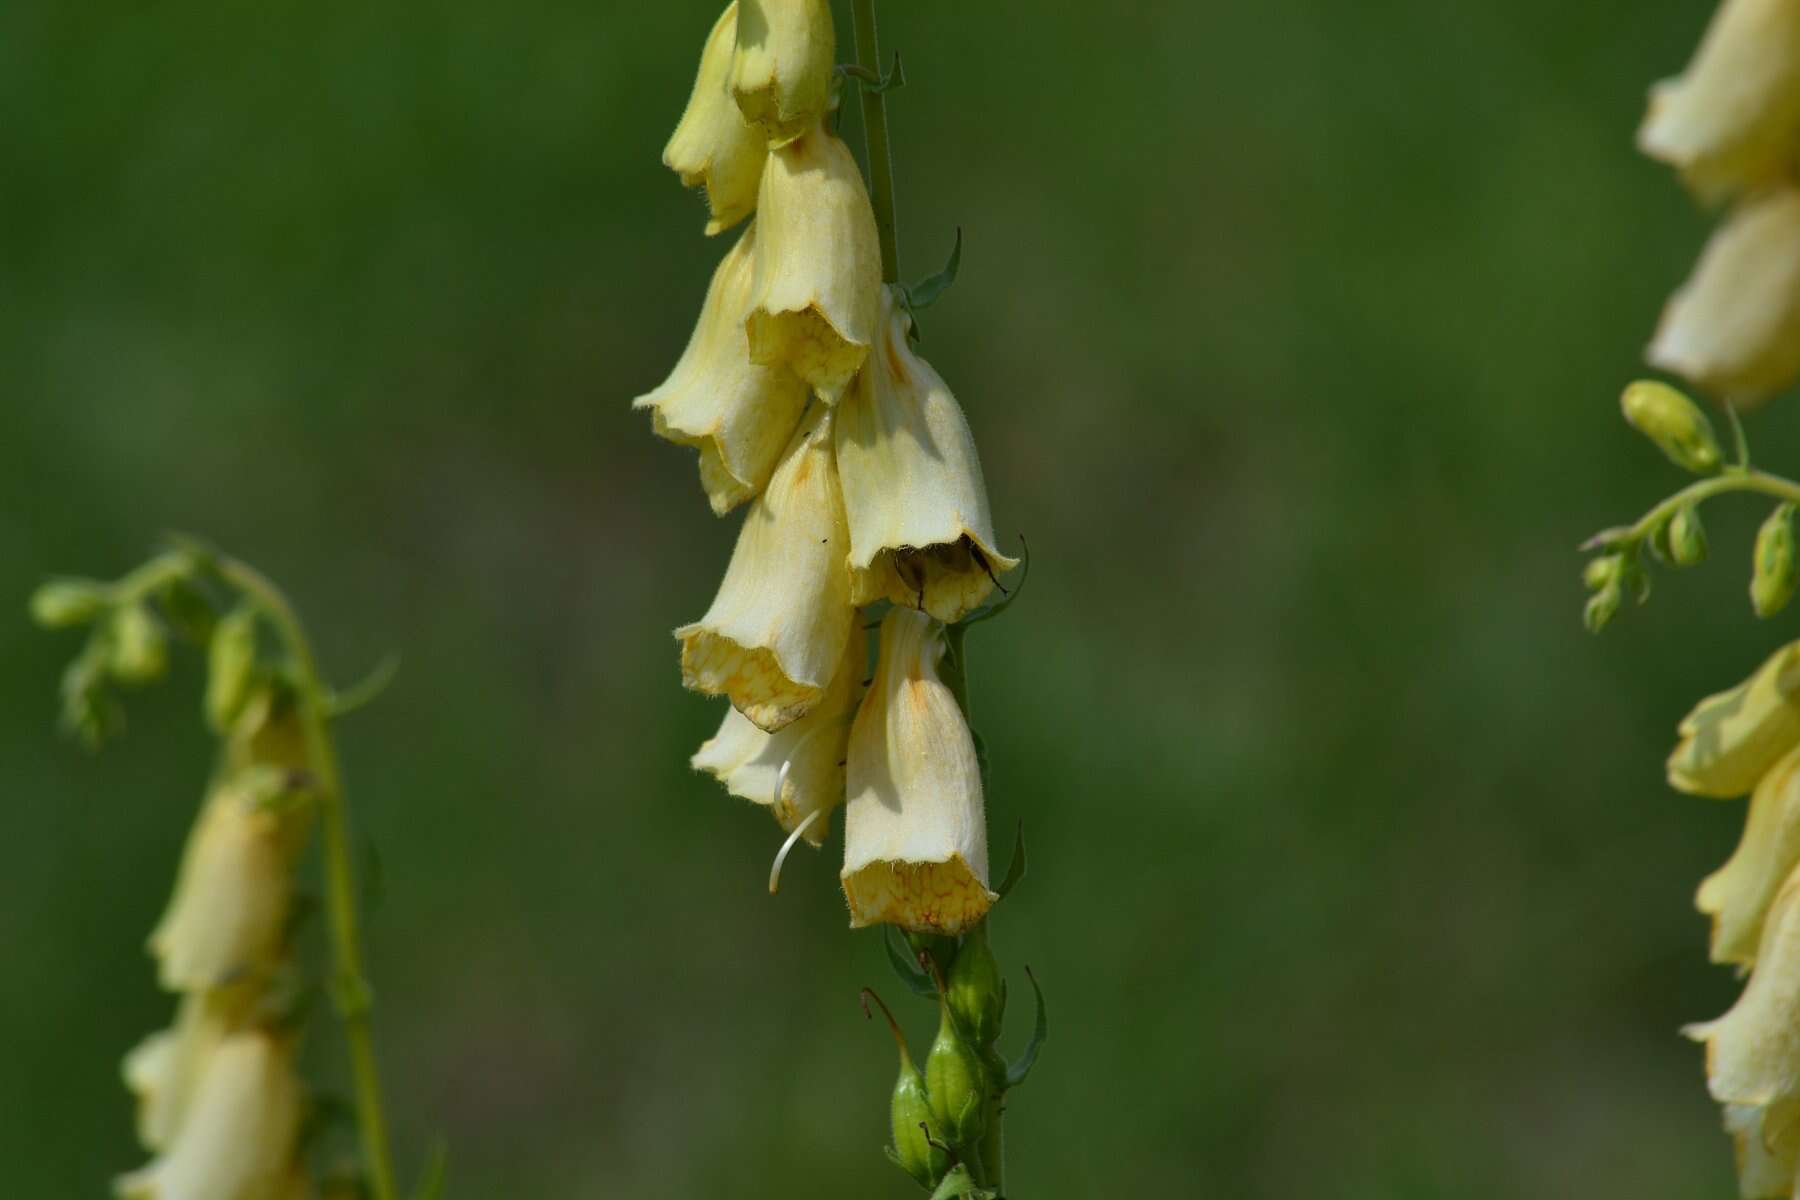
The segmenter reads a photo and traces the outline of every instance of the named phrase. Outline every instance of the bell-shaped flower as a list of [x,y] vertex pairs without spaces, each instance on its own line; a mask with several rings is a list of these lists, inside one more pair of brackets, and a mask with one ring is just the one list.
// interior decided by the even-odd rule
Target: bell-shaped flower
[[1750,793],[1781,757],[1800,743],[1800,641],[1777,649],[1743,684],[1701,700],[1677,727],[1681,739],[1667,761],[1667,778],[1672,787],[1691,794],[1728,799]]
[[668,379],[653,391],[636,399],[633,408],[650,408],[656,435],[698,449],[700,480],[715,514],[721,515],[762,491],[807,404],[807,386],[786,367],[756,365],[748,357],[744,323],[749,311],[756,250],[756,226],[753,222],[715,270],[694,333]]
[[770,154],[759,197],[758,241],[751,309],[746,322],[750,359],[762,365],[787,365],[830,403],[836,403],[863,363],[876,331],[880,289],[880,253],[874,217],[859,169],[846,145],[821,125],[814,125],[802,138]]
[[663,163],[678,173],[684,186],[703,186],[710,211],[706,234],[717,234],[753,213],[768,149],[762,131],[745,122],[731,89],[732,64],[737,40],[739,4],[734,0],[719,18],[705,43],[694,87],[682,116],[663,153]]
[[293,1071],[291,1045],[267,1031],[251,1030],[226,1037],[208,1057],[196,1083],[187,1114],[172,1142],[152,1163],[116,1181],[115,1192],[123,1200],[286,1200],[292,1193],[294,1152],[302,1111],[302,1095]]
[[1784,186],[1743,201],[1711,237],[1691,276],[1669,300],[1646,356],[1651,365],[1680,375],[1729,402],[1741,405],[1756,403],[1788,386],[1800,372],[1800,187]]
[[137,1098],[137,1130],[140,1141],[150,1150],[167,1150],[185,1117],[198,1080],[218,1047],[242,1025],[256,994],[252,984],[190,992],[182,997],[172,1027],[149,1035],[125,1056],[122,1073],[127,1087]]
[[979,921],[997,897],[989,889],[984,801],[979,764],[972,736],[955,698],[937,672],[945,646],[942,626],[917,610],[893,608],[884,619],[880,635],[880,657],[875,677],[856,714],[848,751],[844,866],[840,876],[854,928],[885,921],[912,930],[957,934]]
[[1697,908],[1713,918],[1711,957],[1714,962],[1753,965],[1766,914],[1779,887],[1800,861],[1800,746],[1782,757],[1758,783],[1752,795],[1741,840],[1731,859],[1701,883],[1696,898]]
[[802,134],[823,116],[829,107],[832,76],[835,69],[835,34],[829,0],[740,0],[730,84],[743,118],[757,127],[769,145],[782,145]]
[[1640,150],[1677,168],[1691,188],[1703,198],[1714,199],[1765,183],[1783,174],[1794,162],[1800,145],[1800,4],[1793,0],[1723,0],[1685,73],[1653,87],[1648,112],[1637,136]]
[[844,560],[849,545],[832,445],[832,410],[818,404],[794,435],[766,489],[750,507],[719,590],[703,618],[677,629],[684,686],[708,694],[729,696],[733,705],[759,728],[774,733],[819,705],[836,673],[854,617]]
[[852,601],[859,606],[883,599],[925,611],[946,623],[960,619],[990,595],[998,575],[1018,565],[996,549],[988,498],[972,434],[961,408],[940,376],[912,350],[907,337],[911,319],[886,287],[882,289],[882,319],[876,349],[837,412],[836,446],[849,532]]
[[810,712],[773,734],[761,730],[734,707],[728,710],[718,732],[692,756],[691,765],[718,778],[732,794],[769,808],[782,829],[791,835],[798,833],[817,848],[829,832],[831,812],[845,800],[845,754],[851,722],[862,688],[865,653],[863,630],[853,622],[837,670],[821,701]]
[[1800,876],[1790,876],[1777,894],[1767,918],[1756,961],[1747,985],[1732,1008],[1717,1020],[1688,1027],[1684,1033],[1705,1045],[1709,1091],[1722,1104],[1749,1106],[1762,1109],[1762,1141],[1767,1150],[1778,1157],[1790,1157],[1800,1150]]
[[1727,1104],[1723,1108],[1724,1125],[1734,1145],[1741,1200],[1790,1200],[1795,1191],[1796,1176],[1800,1171],[1800,1164],[1793,1153],[1780,1155],[1773,1153],[1765,1143],[1763,1110],[1757,1107]]

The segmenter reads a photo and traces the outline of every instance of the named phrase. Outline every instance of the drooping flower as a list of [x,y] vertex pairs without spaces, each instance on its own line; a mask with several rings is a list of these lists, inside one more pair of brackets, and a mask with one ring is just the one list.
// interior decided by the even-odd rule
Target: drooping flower
[[831,811],[845,800],[845,754],[852,718],[861,693],[865,654],[863,630],[853,623],[837,670],[821,701],[808,713],[775,733],[765,733],[735,708],[729,708],[717,733],[695,752],[690,765],[713,775],[733,794],[769,808],[782,829],[792,835],[797,831],[813,846],[819,846],[829,832]]
[[1800,4],[1792,0],[1725,0],[1716,12],[1685,74],[1653,86],[1648,112],[1637,136],[1643,153],[1676,166],[1695,193],[1712,200],[1772,181],[1793,165],[1800,145]]
[[839,406],[835,444],[850,534],[851,600],[861,606],[881,599],[924,610],[944,622],[956,621],[980,604],[993,590],[997,576],[1018,565],[996,549],[988,498],[974,441],[964,414],[945,382],[912,348],[906,336],[912,320],[884,286],[878,341],[852,391]]
[[832,410],[817,404],[795,434],[765,490],[750,507],[717,595],[701,620],[678,628],[684,685],[702,693],[726,696],[757,727],[772,733],[803,716],[821,702],[836,673],[854,616],[844,564],[848,540],[832,444]]
[[746,324],[751,360],[762,365],[788,365],[828,403],[836,403],[863,363],[876,330],[880,289],[880,253],[874,217],[859,169],[846,145],[817,123],[798,140],[771,153],[761,184],[752,306]]
[[854,928],[885,921],[907,929],[956,934],[980,920],[997,897],[988,888],[987,840],[980,769],[972,736],[952,692],[938,675],[938,662],[946,647],[941,625],[919,611],[894,607],[882,621],[878,671],[854,718],[848,753],[844,867],[841,876]]
[[293,1072],[291,1044],[269,1032],[253,1030],[227,1036],[208,1056],[196,1082],[186,1116],[168,1147],[152,1163],[116,1181],[115,1192],[123,1200],[285,1200],[292,1195],[294,1153],[303,1100]]
[[1800,641],[1778,649],[1743,684],[1701,700],[1677,727],[1681,739],[1667,761],[1667,780],[1678,790],[1702,796],[1732,798],[1750,793],[1781,757],[1800,743]]
[[835,65],[835,34],[829,0],[741,0],[730,84],[743,118],[757,127],[770,145],[780,146],[801,135],[826,113],[830,100],[830,84]]
[[1711,960],[1748,966],[1754,963],[1766,914],[1778,889],[1800,861],[1800,746],[1784,755],[1757,784],[1751,799],[1741,840],[1730,860],[1701,883],[1695,900],[1699,910],[1713,917]]
[[1712,235],[1688,281],[1670,298],[1646,357],[1652,365],[1678,374],[1735,405],[1753,404],[1788,386],[1800,372],[1800,187],[1783,186],[1745,200]]
[[137,1126],[138,1137],[148,1150],[167,1150],[185,1117],[200,1076],[218,1048],[240,1027],[255,995],[249,987],[237,986],[190,992],[182,997],[172,1027],[150,1034],[127,1054],[123,1063],[124,1081],[138,1099]]
[[1708,1083],[1712,1096],[1721,1103],[1762,1109],[1762,1143],[1776,1157],[1788,1158],[1800,1151],[1800,876],[1790,876],[1780,889],[1768,914],[1755,964],[1746,987],[1732,1008],[1717,1020],[1688,1027],[1686,1034],[1706,1046]]
[[712,278],[694,333],[668,379],[653,391],[634,400],[634,408],[650,408],[656,435],[698,449],[700,480],[714,512],[721,515],[763,490],[808,401],[806,384],[784,366],[760,366],[749,360],[744,323],[749,311],[756,252],[756,222],[752,223],[722,260]]
[[705,43],[694,87],[682,116],[663,153],[663,163],[678,173],[684,186],[703,186],[710,211],[706,234],[718,234],[753,213],[768,150],[763,132],[745,121],[730,87],[734,53],[738,38],[739,4],[734,0],[716,22]]
[[1778,1155],[1771,1152],[1765,1143],[1762,1109],[1751,1106],[1723,1105],[1724,1125],[1734,1144],[1741,1200],[1789,1200],[1795,1189],[1796,1174],[1800,1166],[1793,1154]]

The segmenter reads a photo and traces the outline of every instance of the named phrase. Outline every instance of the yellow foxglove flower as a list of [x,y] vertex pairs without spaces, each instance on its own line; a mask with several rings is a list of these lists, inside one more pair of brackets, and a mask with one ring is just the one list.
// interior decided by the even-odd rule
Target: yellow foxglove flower
[[1734,688],[1703,699],[1682,721],[1677,729],[1681,739],[1667,761],[1667,776],[1671,786],[1688,793],[1718,798],[1730,798],[1749,794],[1782,756],[1800,743],[1800,641],[1780,648],[1748,679]]
[[1800,188],[1786,186],[1745,200],[1710,238],[1689,280],[1670,298],[1646,357],[1652,365],[1678,374],[1735,404],[1755,403],[1788,386],[1800,371]]
[[730,84],[743,118],[759,128],[770,145],[783,145],[803,133],[825,115],[829,104],[831,80],[835,65],[835,35],[829,0],[740,0]]
[[876,330],[880,289],[880,250],[872,209],[858,168],[846,145],[817,123],[803,138],[771,154],[761,185],[752,307],[746,322],[750,358],[761,365],[788,365],[829,403],[835,403],[863,363]]
[[728,710],[718,732],[695,752],[690,765],[719,779],[732,794],[770,808],[780,827],[791,835],[797,831],[813,846],[819,846],[829,832],[831,811],[844,801],[845,785],[844,761],[850,726],[861,691],[865,655],[863,630],[853,622],[838,668],[823,698],[810,712],[773,734],[762,731],[734,708]]
[[877,673],[855,717],[848,751],[844,865],[841,876],[854,928],[885,921],[909,929],[958,934],[980,920],[997,897],[989,890],[984,804],[979,765],[972,736],[950,688],[938,676],[937,664],[946,647],[941,626],[921,612],[894,607],[883,620]]
[[650,408],[656,435],[698,449],[700,478],[714,512],[721,515],[762,491],[798,422],[808,397],[806,385],[784,366],[759,366],[748,359],[744,322],[749,312],[757,227],[753,222],[715,270],[698,322],[686,348],[668,379],[655,390],[636,399],[633,408]]
[[1695,192],[1709,200],[1764,183],[1782,174],[1794,161],[1800,141],[1800,4],[1792,0],[1723,0],[1684,75],[1653,87],[1649,109],[1638,136],[1640,150],[1677,168]]
[[940,376],[913,351],[907,339],[910,318],[884,286],[879,341],[852,390],[838,408],[836,446],[849,532],[852,601],[859,606],[883,599],[925,611],[946,623],[960,619],[991,594],[997,574],[1013,569],[1018,562],[997,552],[988,500],[974,441],[961,408]]
[[737,42],[739,4],[730,3],[713,27],[703,50],[694,87],[684,112],[663,153],[663,163],[678,173],[684,186],[703,186],[711,215],[705,233],[715,235],[753,213],[768,149],[763,133],[745,122],[731,90],[732,63]]
[[1762,1110],[1762,1141],[1767,1150],[1778,1157],[1792,1157],[1800,1148],[1800,1009],[1800,876],[1789,876],[1773,902],[1749,982],[1732,1008],[1719,1019],[1690,1027],[1683,1032],[1705,1045],[1709,1088],[1713,1098],[1724,1104],[1751,1106]]
[[123,1200],[287,1200],[293,1193],[293,1157],[302,1108],[301,1094],[292,1069],[292,1048],[267,1032],[254,1030],[231,1035],[218,1045],[201,1069],[187,1116],[170,1146],[147,1166],[116,1181],[115,1192]]
[[678,628],[684,686],[709,694],[724,694],[753,724],[772,733],[803,716],[821,702],[836,673],[854,616],[844,562],[848,541],[832,445],[832,410],[818,404],[795,434],[768,485],[749,510],[721,585],[707,613],[697,622]]
[[1800,861],[1800,746],[1784,755],[1757,784],[1752,796],[1741,841],[1729,861],[1701,883],[1696,899],[1697,908],[1713,918],[1711,957],[1714,962],[1753,965],[1766,914],[1779,887]]
[[1723,1105],[1724,1125],[1734,1144],[1741,1200],[1789,1200],[1795,1190],[1796,1175],[1800,1172],[1800,1165],[1793,1154],[1777,1155],[1766,1147],[1763,1126],[1764,1111],[1756,1106]]
[[187,1111],[199,1077],[216,1050],[242,1024],[256,992],[250,987],[239,986],[191,992],[182,997],[173,1026],[149,1035],[126,1055],[122,1066],[125,1083],[138,1099],[137,1128],[139,1139],[148,1150],[167,1150]]

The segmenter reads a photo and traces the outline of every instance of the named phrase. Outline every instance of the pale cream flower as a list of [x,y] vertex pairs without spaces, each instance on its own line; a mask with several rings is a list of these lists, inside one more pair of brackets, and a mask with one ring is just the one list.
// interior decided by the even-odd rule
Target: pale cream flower
[[763,490],[797,424],[808,398],[807,386],[785,366],[759,366],[749,360],[744,323],[749,311],[756,250],[756,226],[753,222],[716,268],[692,337],[668,379],[653,391],[634,400],[634,408],[650,408],[656,435],[698,449],[700,478],[714,513],[721,515]]
[[1670,298],[1646,357],[1653,366],[1676,373],[1733,404],[1753,404],[1788,386],[1800,372],[1800,188],[1785,186],[1744,200],[1710,238],[1690,278]]
[[255,994],[251,987],[239,986],[191,992],[182,997],[172,1027],[149,1035],[127,1054],[123,1063],[123,1080],[138,1100],[137,1131],[140,1140],[148,1150],[167,1150],[187,1111],[199,1077],[216,1050],[242,1024]]
[[829,403],[836,403],[864,361],[876,329],[880,288],[880,253],[873,213],[859,170],[848,148],[821,125],[815,125],[799,140],[771,154],[761,185],[752,306],[746,324],[751,360],[764,365],[788,365]]
[[912,348],[906,336],[912,320],[884,286],[879,340],[852,390],[838,408],[836,447],[851,544],[850,558],[852,601],[861,606],[881,599],[924,610],[944,622],[959,620],[992,593],[997,575],[1015,568],[1017,561],[998,552],[979,460],[966,417],[944,381]]
[[829,832],[831,811],[843,802],[845,794],[845,755],[850,725],[862,688],[865,653],[863,629],[852,623],[840,664],[823,698],[811,711],[774,734],[764,732],[734,708],[728,710],[718,732],[692,756],[691,765],[718,778],[732,794],[770,808],[781,828],[790,834],[800,831],[809,844],[819,846]]
[[115,1192],[123,1200],[287,1200],[293,1193],[293,1157],[302,1108],[301,1092],[293,1073],[291,1046],[264,1031],[248,1031],[225,1038],[208,1058],[195,1086],[188,1114],[168,1149],[144,1168],[116,1180]]
[[663,153],[663,163],[678,173],[684,186],[703,186],[711,214],[705,233],[713,235],[737,223],[754,212],[768,148],[762,131],[746,123],[731,90],[732,65],[737,39],[739,4],[734,0],[719,18],[705,43],[694,87],[682,116]]
[[1701,700],[1677,727],[1681,739],[1667,761],[1667,778],[1672,787],[1687,793],[1726,799],[1748,794],[1783,755],[1800,743],[1800,641],[1777,649],[1743,684]]
[[760,728],[774,733],[819,705],[837,670],[854,616],[844,562],[849,545],[832,445],[832,410],[817,404],[795,434],[768,485],[749,510],[719,590],[703,618],[678,629],[684,686],[709,694],[729,696],[734,706]]
[[1766,913],[1779,887],[1800,861],[1800,746],[1782,757],[1758,783],[1752,795],[1741,840],[1731,859],[1701,883],[1696,899],[1698,909],[1714,918],[1711,943],[1711,960],[1748,966],[1754,963]]
[[829,0],[741,0],[730,84],[743,118],[760,129],[770,145],[782,145],[803,133],[827,112],[835,63],[835,34]]
[[989,889],[984,803],[979,764],[972,736],[953,694],[938,674],[937,662],[946,649],[942,626],[921,612],[894,607],[883,620],[877,673],[855,717],[848,752],[844,866],[840,877],[855,928],[886,921],[908,929],[958,934],[980,920],[997,897]]
[[1765,1143],[1763,1125],[1764,1111],[1757,1107],[1726,1104],[1723,1108],[1724,1125],[1734,1145],[1741,1200],[1789,1200],[1795,1190],[1795,1179],[1800,1167],[1793,1153],[1778,1155],[1770,1151]]
[[1637,136],[1640,150],[1677,168],[1694,191],[1709,200],[1765,183],[1785,173],[1800,148],[1800,4],[1793,0],[1723,0],[1684,75],[1653,86],[1648,112]]

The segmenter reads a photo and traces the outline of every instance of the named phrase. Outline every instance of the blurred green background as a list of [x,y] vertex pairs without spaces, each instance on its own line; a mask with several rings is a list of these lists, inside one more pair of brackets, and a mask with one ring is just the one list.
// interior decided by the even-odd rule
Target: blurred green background
[[[1016,1196],[1728,1197],[1731,1158],[1680,1024],[1722,1012],[1736,985],[1709,965],[1691,889],[1735,842],[1740,807],[1674,796],[1660,778],[1674,723],[1694,698],[1738,679],[1785,633],[1753,622],[1744,595],[1754,504],[1712,510],[1714,557],[1595,641],[1580,630],[1579,538],[1642,510],[1681,480],[1618,420],[1615,397],[1708,226],[1669,173],[1632,152],[1646,85],[1684,65],[1709,5],[1371,3],[999,5],[918,0],[881,6],[911,82],[893,97],[905,273],[928,274],[965,228],[963,278],[927,317],[924,351],[956,388],[979,435],[999,526],[1028,536],[1035,566],[1022,604],[971,638],[975,708],[995,764],[990,819],[999,867],[1023,818],[1032,876],[995,920],[1004,960],[1036,968],[1052,1002],[1052,1043],[1007,1124]],[[912,1186],[881,1160],[893,1047],[855,1007],[865,982],[896,994],[874,935],[847,933],[832,849],[790,862],[780,897],[764,895],[774,823],[684,766],[720,709],[680,690],[670,629],[705,609],[737,525],[708,515],[688,453],[655,441],[629,399],[659,382],[681,348],[723,241],[701,238],[701,207],[659,163],[716,4],[14,1],[0,14],[0,610],[0,1005],[0,1151],[10,1196],[95,1196],[137,1159],[117,1058],[169,1013],[143,950],[209,761],[191,655],[166,687],[132,701],[130,733],[96,760],[54,736],[56,673],[78,643],[27,627],[23,597],[46,572],[121,573],[168,528],[202,531],[263,566],[295,594],[335,675],[348,682],[393,648],[405,661],[391,692],[340,730],[355,809],[386,867],[371,932],[385,1064],[408,1168],[444,1134],[456,1197],[907,1196]],[[1779,404],[1750,427],[1769,463],[1800,468],[1800,417]],[[933,1014],[906,1001],[921,1046]]]

